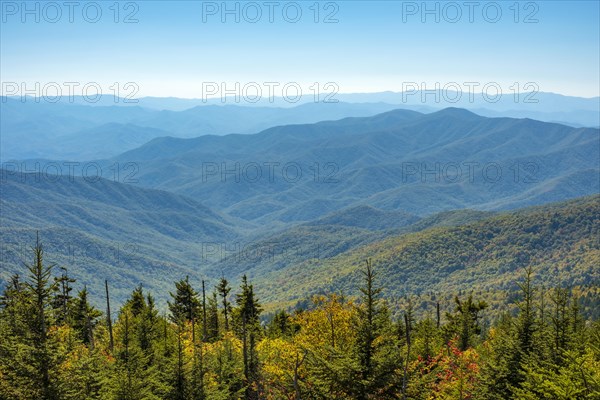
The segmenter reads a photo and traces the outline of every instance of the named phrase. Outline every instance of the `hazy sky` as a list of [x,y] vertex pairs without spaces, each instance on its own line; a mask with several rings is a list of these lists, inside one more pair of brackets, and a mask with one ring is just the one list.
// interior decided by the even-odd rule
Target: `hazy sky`
[[333,81],[342,93],[354,92],[399,91],[409,82],[427,82],[428,88],[456,81],[464,90],[463,82],[497,82],[506,92],[516,82],[520,92],[526,83],[534,82],[541,91],[588,97],[599,96],[600,76],[599,1],[479,2],[412,2],[390,1],[285,2],[273,1],[243,2],[149,1],[127,2],[73,2],[73,9],[64,2],[27,2],[25,10],[22,2],[2,1],[0,66],[3,89],[7,82],[25,83],[28,88],[55,82],[97,83],[106,93],[115,81],[123,95],[134,89],[125,87],[126,82],[135,82],[140,91],[135,96],[200,97],[207,82],[226,83],[231,89],[236,81],[242,86],[250,82],[276,82],[281,85],[295,81],[305,88],[316,82],[321,86]]

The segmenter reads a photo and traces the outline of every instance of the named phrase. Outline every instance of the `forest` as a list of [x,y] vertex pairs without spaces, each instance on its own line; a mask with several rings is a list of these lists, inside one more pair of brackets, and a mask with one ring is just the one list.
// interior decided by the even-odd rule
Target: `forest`
[[307,306],[266,314],[251,282],[244,276],[236,289],[223,277],[215,287],[206,287],[204,280],[199,285],[185,277],[173,284],[167,309],[159,310],[153,297],[140,284],[119,310],[110,308],[110,280],[105,281],[105,310],[92,306],[86,286],[75,281],[66,269],[45,262],[43,245],[38,240],[31,252],[31,262],[9,280],[0,299],[0,398],[8,400],[143,399],[420,399],[525,399],[600,399],[600,322],[582,313],[579,295],[565,285],[547,289],[536,283],[536,277],[544,273],[541,267],[525,267],[515,277],[519,292],[510,311],[496,311],[492,324],[481,323],[493,311],[484,297],[465,291],[455,294],[452,305],[436,303],[426,313],[416,313],[411,297],[400,306],[382,298],[381,278],[370,259],[364,260],[358,296],[347,297],[339,293],[316,294]]

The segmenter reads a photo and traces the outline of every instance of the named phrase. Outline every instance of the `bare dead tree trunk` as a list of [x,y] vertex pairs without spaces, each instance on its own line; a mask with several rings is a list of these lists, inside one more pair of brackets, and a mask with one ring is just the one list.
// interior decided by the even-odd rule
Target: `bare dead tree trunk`
[[114,347],[114,342],[113,331],[111,314],[109,293],[108,282],[109,281],[105,280],[106,299],[107,307],[107,322],[109,333],[109,349],[112,354]]

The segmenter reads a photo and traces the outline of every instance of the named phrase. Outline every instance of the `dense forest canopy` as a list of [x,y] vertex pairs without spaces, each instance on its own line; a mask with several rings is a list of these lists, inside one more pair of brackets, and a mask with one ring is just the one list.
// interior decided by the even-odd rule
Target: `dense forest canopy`
[[492,326],[484,326],[481,321],[491,310],[487,301],[471,293],[455,294],[450,311],[442,313],[439,302],[418,317],[411,296],[394,318],[391,311],[399,306],[383,299],[379,271],[369,259],[362,265],[358,296],[346,297],[331,293],[313,297],[310,307],[276,311],[266,320],[252,283],[244,276],[235,291],[224,277],[214,288],[185,279],[175,282],[169,294],[168,313],[159,313],[153,295],[140,286],[134,288],[125,304],[118,310],[110,309],[110,284],[106,281],[105,311],[91,306],[87,288],[70,277],[68,270],[45,263],[43,246],[38,240],[26,269],[13,277],[2,294],[0,305],[0,398],[7,399],[379,399],[600,399],[600,321],[582,316],[580,297],[573,291],[560,285],[548,290],[537,285],[540,270],[525,268],[516,281],[520,293],[514,297],[517,313],[500,313]]

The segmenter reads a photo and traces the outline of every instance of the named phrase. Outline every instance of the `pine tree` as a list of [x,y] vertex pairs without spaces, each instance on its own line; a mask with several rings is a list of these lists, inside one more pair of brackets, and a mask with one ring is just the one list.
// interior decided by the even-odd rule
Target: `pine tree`
[[566,351],[568,347],[570,339],[570,332],[569,293],[567,289],[556,287],[550,297],[552,305],[552,315],[550,319],[553,336],[553,345],[552,349],[554,361],[556,364],[560,364],[564,351]]
[[267,326],[266,329],[268,335],[273,338],[278,337],[289,337],[297,331],[298,327],[293,325],[291,317],[286,311],[282,310],[277,311]]
[[31,313],[29,321],[35,350],[33,364],[36,373],[34,379],[39,386],[43,398],[47,400],[57,399],[56,388],[50,377],[50,372],[53,366],[52,351],[48,336],[48,328],[51,324],[50,315],[52,293],[55,289],[55,284],[50,284],[49,281],[53,267],[52,265],[46,266],[43,260],[44,252],[38,236],[36,241],[36,245],[33,249],[34,255],[34,263],[27,267],[30,274],[29,280],[26,284],[34,305],[31,309]]
[[174,395],[174,399],[178,400],[182,400],[186,399],[187,387],[185,374],[185,370],[184,351],[182,341],[182,328],[180,324],[177,329],[178,329],[177,338],[177,364],[175,376]]
[[419,355],[426,360],[430,360],[437,352],[439,337],[439,330],[436,323],[430,316],[418,322],[415,327],[415,333],[420,342],[420,350]]
[[519,284],[523,297],[519,305],[520,312],[517,327],[517,332],[519,340],[519,349],[522,354],[531,354],[533,349],[534,336],[538,328],[537,319],[535,312],[534,305],[535,289],[532,284],[533,269],[529,266],[525,271],[525,281]]
[[359,361],[361,368],[362,378],[365,382],[373,376],[373,369],[372,360],[375,349],[373,344],[379,333],[380,328],[379,318],[380,310],[378,297],[381,293],[381,289],[374,286],[375,275],[370,260],[367,260],[366,269],[363,273],[364,274],[365,286],[360,288],[362,295],[361,299],[362,301],[361,306],[357,310],[358,318],[357,331],[358,333],[357,346]]
[[243,357],[245,385],[245,399],[250,400],[258,399],[260,390],[258,357],[256,349],[256,344],[261,332],[260,322],[259,317],[262,310],[260,305],[254,295],[253,286],[249,284],[245,275],[242,277],[241,292],[236,297],[236,302],[237,308],[235,309],[237,332],[242,341],[243,347]]
[[357,337],[355,346],[360,375],[354,394],[357,399],[368,399],[371,393],[378,393],[380,398],[385,398],[392,395],[385,392],[390,388],[399,359],[396,355],[394,338],[391,322],[387,308],[381,302],[380,296],[382,289],[376,286],[376,274],[373,269],[371,261],[367,259],[366,268],[362,272],[364,276],[364,286],[360,288],[361,296],[361,302],[356,311],[356,327]]
[[146,304],[143,292],[143,288],[141,284],[133,291],[131,296],[128,300],[126,304],[133,317],[137,317],[145,310]]
[[55,311],[56,324],[66,324],[70,322],[70,314],[72,298],[70,294],[73,288],[70,284],[75,283],[75,279],[69,277],[67,269],[61,266],[62,273],[60,277],[54,277],[55,285],[55,294],[52,301],[52,305]]
[[137,330],[138,341],[140,349],[150,357],[153,357],[154,350],[154,346],[158,339],[159,334],[158,329],[159,328],[158,323],[159,318],[158,315],[158,310],[156,309],[154,299],[151,294],[147,294],[144,308],[137,322],[138,327]]
[[227,280],[223,277],[222,277],[217,288],[217,290],[221,298],[223,309],[222,308],[224,319],[224,324],[226,333],[230,329],[229,322],[229,318],[232,313],[232,307],[230,302],[228,298],[231,288]]
[[208,337],[208,329],[207,308],[206,295],[205,282],[206,281],[202,280],[202,326],[203,330],[202,341],[207,341]]
[[168,302],[168,306],[171,313],[171,320],[176,323],[186,322],[190,322],[196,319],[197,316],[200,315],[200,302],[198,298],[198,293],[193,288],[189,282],[189,278],[187,275],[185,279],[175,283],[176,287],[176,294],[170,293],[170,295],[174,302]]
[[94,336],[93,331],[97,323],[97,319],[103,314],[88,304],[88,294],[87,287],[84,286],[84,289],[79,292],[75,302],[73,316],[73,327],[77,333],[79,338],[84,344],[93,348],[94,346]]
[[32,297],[26,288],[19,275],[13,275],[3,292],[0,302],[0,398],[26,400],[41,397],[39,384],[34,378],[37,374],[34,362],[35,349],[30,327],[29,321],[34,305]]
[[29,311],[32,305],[31,299],[26,291],[25,283],[24,285],[19,274],[14,274],[10,279],[0,299],[0,306],[2,310],[2,321],[14,336],[25,338],[30,332],[25,318],[29,316]]
[[157,351],[155,351],[158,340],[158,317],[152,296],[145,297],[142,288],[138,287],[134,291],[121,310],[119,317],[115,326],[116,361],[110,375],[107,379],[104,395],[113,398],[132,400],[159,399],[169,391],[169,385],[161,380],[162,375],[156,362]]
[[207,331],[208,341],[216,341],[219,337],[219,317],[218,300],[217,293],[218,292],[214,291],[208,302],[208,324]]
[[[457,295],[455,298],[456,307],[453,314],[447,313],[448,324],[445,327],[448,335],[458,336],[459,342],[459,348],[462,352],[474,346],[476,337],[481,334],[481,330],[480,321],[481,317],[480,313],[489,306],[485,301],[474,302],[472,295],[469,295],[466,301],[461,301]],[[452,338],[447,336],[447,340]]]

